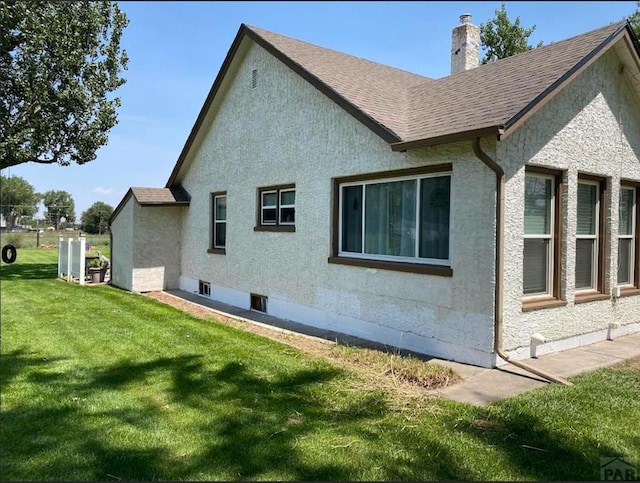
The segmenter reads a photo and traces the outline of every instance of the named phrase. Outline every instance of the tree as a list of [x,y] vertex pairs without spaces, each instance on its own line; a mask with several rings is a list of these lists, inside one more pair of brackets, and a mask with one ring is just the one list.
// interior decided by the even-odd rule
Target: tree
[[21,217],[32,217],[37,211],[37,206],[40,200],[40,196],[35,191],[32,185],[22,178],[16,176],[6,177],[0,174],[0,211],[6,222],[8,229],[14,226]]
[[126,52],[120,49],[121,34],[129,21],[114,1],[22,1],[0,0],[0,120],[0,169],[29,162],[67,166],[72,163],[82,164],[96,159],[96,151],[108,142],[108,132],[117,122],[116,108],[120,106],[120,99],[111,94],[126,81],[119,76],[121,69],[126,69],[128,60]]
[[59,229],[62,217],[66,218],[66,223],[73,223],[75,220],[75,208],[73,198],[71,194],[65,191],[57,190],[52,190],[44,193],[42,196],[43,203],[47,210],[45,214],[45,218],[49,224],[55,226],[56,230]]
[[92,234],[100,234],[105,233],[108,229],[108,222],[113,212],[113,207],[103,202],[97,201],[81,214],[81,227],[83,231]]
[[528,39],[536,27],[535,23],[531,28],[525,28],[520,25],[520,18],[516,17],[515,22],[512,23],[507,14],[505,3],[503,2],[500,10],[495,10],[495,17],[487,22],[480,25],[481,45],[486,54],[481,63],[485,64],[514,55],[542,46],[543,41],[534,47],[528,44]]
[[637,8],[635,12],[628,17],[628,21],[630,22],[632,28],[636,35],[636,36],[640,37],[640,0],[638,1],[637,2]]

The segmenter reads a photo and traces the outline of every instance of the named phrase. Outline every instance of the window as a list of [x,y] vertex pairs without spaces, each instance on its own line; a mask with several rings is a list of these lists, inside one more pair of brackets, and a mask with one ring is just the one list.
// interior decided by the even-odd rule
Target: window
[[254,230],[259,231],[295,231],[295,184],[287,185],[268,187],[258,189],[258,222]]
[[226,228],[227,218],[226,207],[227,199],[226,192],[219,192],[211,194],[212,216],[212,220],[211,239],[209,253],[225,253],[226,249]]
[[638,259],[640,255],[639,251],[638,234],[638,208],[640,195],[637,188],[626,186],[622,186],[620,190],[619,213],[618,246],[618,256],[617,279],[618,285],[626,287],[639,287]]
[[603,253],[604,227],[604,205],[605,181],[598,179],[580,175],[577,187],[577,209],[575,275],[575,287],[577,292],[604,292],[604,261],[602,257]]
[[198,294],[206,296],[210,296],[210,283],[205,281],[199,280],[199,287]]
[[560,203],[562,180],[560,173],[540,168],[528,168],[525,178],[524,209],[524,242],[523,265],[523,294],[527,299],[552,298],[559,299],[560,285],[559,275],[560,257]]
[[250,296],[250,305],[251,309],[257,311],[265,313],[267,312],[267,303],[268,297],[261,295],[251,293]]
[[450,234],[451,164],[437,167],[396,171],[336,180],[337,204],[337,238],[334,234],[334,255],[329,262],[431,273],[418,267],[436,266],[435,274],[451,275],[449,246]]

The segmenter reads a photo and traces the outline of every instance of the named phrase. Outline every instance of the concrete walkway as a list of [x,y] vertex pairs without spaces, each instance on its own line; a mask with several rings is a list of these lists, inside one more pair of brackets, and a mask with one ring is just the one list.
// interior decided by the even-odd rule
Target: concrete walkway
[[[508,363],[496,369],[483,368],[455,362],[442,360],[404,351],[400,353],[409,353],[423,359],[451,367],[463,378],[462,382],[433,393],[441,397],[480,406],[550,384],[546,380]],[[615,364],[629,358],[640,356],[640,332],[578,348],[522,361],[538,369],[562,377],[570,376]],[[282,332],[291,333],[326,341],[336,341],[368,348],[385,349],[383,345],[358,338],[281,319],[258,312],[231,306],[181,290],[171,290],[166,293],[208,308],[223,316],[270,328]]]
[[[513,365],[509,364],[493,369],[482,368],[446,361],[437,362],[450,366],[464,378],[463,382],[446,388],[437,393],[442,397],[479,406],[550,384],[546,380]],[[640,332],[557,353],[544,355],[534,359],[528,359],[521,361],[535,368],[564,378],[603,367],[607,367],[631,358],[640,356]]]

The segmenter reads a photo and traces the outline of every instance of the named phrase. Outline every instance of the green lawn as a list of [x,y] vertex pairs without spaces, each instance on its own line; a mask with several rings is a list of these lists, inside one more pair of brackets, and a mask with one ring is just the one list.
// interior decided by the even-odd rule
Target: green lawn
[[106,286],[85,287],[56,280],[56,250],[18,249],[18,262],[0,269],[2,330],[0,456],[0,477],[4,480],[239,480],[433,480],[437,479],[544,480],[599,480],[600,457],[623,456],[640,461],[640,360],[573,378],[574,387],[553,385],[482,408],[435,399],[398,410],[383,392],[363,389],[355,375],[292,348],[236,329],[198,319],[149,299]]

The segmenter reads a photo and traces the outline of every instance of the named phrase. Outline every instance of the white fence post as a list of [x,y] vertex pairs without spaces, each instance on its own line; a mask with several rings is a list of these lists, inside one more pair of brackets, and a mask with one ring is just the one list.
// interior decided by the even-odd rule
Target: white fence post
[[58,245],[58,277],[61,278],[63,273],[62,267],[63,263],[63,240],[64,240],[62,236],[59,236]]
[[72,244],[73,238],[69,238],[67,241],[67,281],[70,282],[72,281]]

